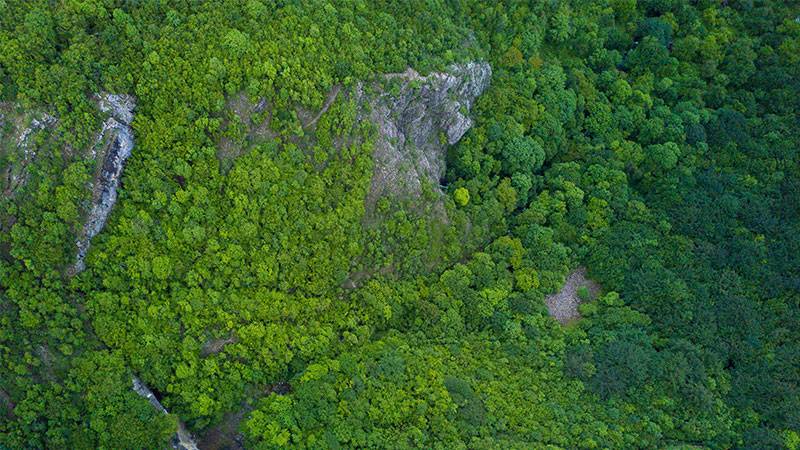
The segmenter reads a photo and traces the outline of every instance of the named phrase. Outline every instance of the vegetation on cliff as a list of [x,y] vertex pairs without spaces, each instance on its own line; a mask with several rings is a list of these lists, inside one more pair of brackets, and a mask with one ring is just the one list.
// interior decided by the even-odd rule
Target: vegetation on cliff
[[[684,448],[800,448],[800,26],[800,5],[772,0],[429,1],[281,0],[162,1],[87,0],[0,0],[0,164],[4,194],[0,199],[0,448],[159,448],[168,446],[179,419],[202,443],[252,448]],[[445,173],[410,196],[382,195],[367,212],[379,128],[363,114],[356,90],[369,85],[390,97],[421,86],[394,85],[385,76],[413,68],[425,77],[474,60],[491,65],[491,83],[462,114],[473,126],[454,144],[444,132],[438,145],[447,149]],[[96,92],[135,96],[133,153],[128,157],[113,210],[89,248],[82,273],[70,271],[91,203],[97,160],[86,157],[108,115],[96,107]],[[546,300],[580,267],[593,282],[575,321],[563,326],[548,314]],[[131,389],[134,375],[145,383],[171,415],[164,415]]]

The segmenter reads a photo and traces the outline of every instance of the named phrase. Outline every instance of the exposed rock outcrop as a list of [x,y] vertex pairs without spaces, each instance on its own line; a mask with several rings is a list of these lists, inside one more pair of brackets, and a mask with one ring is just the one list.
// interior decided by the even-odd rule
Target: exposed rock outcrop
[[[4,185],[3,194],[8,197],[13,196],[19,188],[25,185],[29,176],[29,166],[36,159],[38,152],[38,147],[34,141],[34,137],[41,132],[52,131],[56,126],[58,122],[57,118],[47,112],[38,110],[21,112],[17,111],[16,105],[9,103],[4,103],[0,109],[0,138],[5,142],[3,151],[12,154],[7,160],[3,172]],[[10,122],[8,134],[3,132],[7,122]]]
[[[102,230],[117,199],[117,191],[126,160],[131,155],[134,145],[132,125],[135,102],[132,96],[105,94],[95,96],[99,110],[108,114],[92,146],[80,153],[77,157],[98,161],[96,173],[91,185],[92,201],[76,244],[77,252],[75,264],[67,271],[69,275],[74,275],[85,269],[84,261],[92,239]],[[4,104],[0,110],[0,122],[12,121],[11,136],[1,135],[5,144],[3,151],[12,152],[11,163],[6,165],[3,175],[5,179],[4,195],[12,197],[17,189],[26,183],[30,166],[37,156],[37,144],[31,141],[39,131],[53,131],[58,121],[54,116],[40,112],[16,112],[16,105]],[[179,450],[197,450],[197,446],[183,423],[179,421],[176,433],[172,440],[172,447]],[[164,414],[169,414],[148,387],[134,376],[132,389],[147,400],[154,408]],[[0,390],[0,403],[12,410],[13,404],[5,393]],[[40,357],[46,364],[49,357],[46,348],[42,347]],[[62,155],[72,155],[74,150],[65,145],[62,149]]]
[[91,204],[86,206],[86,217],[76,243],[77,249],[76,262],[66,271],[71,276],[84,270],[84,260],[91,241],[102,229],[117,199],[117,191],[125,162],[133,150],[134,142],[131,126],[135,101],[132,96],[103,93],[93,96],[99,109],[109,115],[96,135],[93,145],[78,151],[60,140],[60,133],[55,133],[58,123],[58,118],[42,110],[25,111],[16,104],[6,103],[0,106],[0,122],[4,122],[0,128],[9,130],[0,136],[3,141],[2,151],[6,153],[6,164],[3,168],[4,185],[3,194],[8,198],[15,198],[18,190],[27,183],[31,172],[30,167],[36,160],[44,142],[57,145],[65,161],[78,158],[97,162],[97,168],[91,185],[92,195]]
[[73,274],[81,272],[85,267],[84,261],[92,239],[102,230],[117,199],[117,189],[119,185],[125,162],[131,154],[134,144],[131,126],[135,104],[134,98],[126,95],[103,94],[99,96],[98,103],[99,109],[111,115],[103,123],[102,129],[98,134],[95,144],[91,151],[91,156],[95,158],[99,157],[103,159],[93,183],[92,204],[81,233],[76,243],[77,247],[76,261],[71,270]]
[[[178,420],[178,429],[171,443],[173,448],[177,450],[198,450],[197,444],[182,422]],[[150,389],[137,377],[133,377],[133,390],[138,394],[143,397],[157,410],[167,416],[168,412],[159,401]]]
[[[363,82],[348,90],[337,84],[328,92],[320,111],[311,111],[298,106],[294,112],[298,127],[312,136],[320,119],[339,98],[353,100],[359,107],[359,121],[370,121],[376,128],[373,158],[374,170],[369,193],[366,200],[367,211],[372,210],[377,199],[387,194],[403,198],[418,197],[425,185],[429,185],[436,191],[440,191],[439,182],[444,174],[447,147],[458,142],[473,124],[469,114],[474,102],[489,86],[492,73],[490,65],[485,61],[450,65],[445,72],[435,72],[423,77],[411,67],[402,73],[386,74],[371,82]],[[218,142],[218,155],[223,172],[227,171],[233,160],[245,153],[251,144],[281,137],[272,127],[272,108],[266,100],[251,101],[243,92],[228,99],[222,118],[223,132],[233,123],[241,127],[242,136],[238,139],[224,132]],[[286,141],[301,145],[303,141],[298,136],[282,137]]]
[[474,102],[489,86],[492,72],[488,62],[472,62],[450,66],[447,71],[434,73],[424,77],[411,68],[402,73],[386,75],[380,82],[358,86],[356,90],[357,102],[371,106],[363,116],[378,126],[373,157],[374,169],[370,191],[367,198],[367,209],[371,210],[378,198],[386,194],[404,196],[419,196],[425,184],[430,184],[435,190],[439,190],[439,180],[444,176],[447,145],[456,144],[473,124],[468,114]]
[[[242,92],[228,98],[221,119],[221,127],[222,133],[217,142],[217,154],[221,170],[224,174],[231,168],[235,159],[243,155],[251,148],[253,144],[274,139],[278,134],[272,130],[272,106],[266,99],[262,98],[252,102],[245,93]],[[242,132],[241,136],[226,132],[232,127]]]
[[580,318],[580,314],[578,310],[579,305],[584,301],[579,294],[581,288],[585,288],[589,298],[592,299],[597,297],[601,290],[600,285],[587,277],[586,269],[581,267],[569,274],[562,289],[558,292],[546,297],[546,304],[550,315],[563,325],[568,324]]

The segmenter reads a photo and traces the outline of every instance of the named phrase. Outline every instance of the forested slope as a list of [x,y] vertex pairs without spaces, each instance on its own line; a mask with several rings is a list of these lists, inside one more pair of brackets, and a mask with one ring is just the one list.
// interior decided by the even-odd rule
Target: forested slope
[[[0,448],[166,448],[180,420],[208,448],[799,448],[800,435],[800,5],[772,0],[430,1],[276,0],[173,1],[73,0],[59,2],[0,0],[0,166],[4,191],[0,201]],[[98,174],[97,137],[109,117],[97,105],[97,93],[129,94],[136,99],[132,127],[135,145],[125,164],[115,205],[102,232],[93,237],[83,271],[71,270],[92,202],[92,181]],[[431,114],[451,114],[472,125],[460,139],[448,140],[449,121],[433,120],[422,148],[402,151],[442,151],[446,168],[439,180],[421,178],[419,188],[374,190],[373,176],[382,171],[381,149],[399,145],[370,113],[405,97],[409,117],[385,116],[411,136],[418,104]],[[596,296],[585,290],[580,319],[564,326],[548,315],[544,297],[560,289],[571,272],[581,267],[602,289]],[[467,101],[452,92],[432,103],[423,97],[429,84],[471,61],[491,68],[491,80]],[[131,389],[134,375],[147,384],[170,414],[163,415]],[[397,78],[412,67],[421,78]]]

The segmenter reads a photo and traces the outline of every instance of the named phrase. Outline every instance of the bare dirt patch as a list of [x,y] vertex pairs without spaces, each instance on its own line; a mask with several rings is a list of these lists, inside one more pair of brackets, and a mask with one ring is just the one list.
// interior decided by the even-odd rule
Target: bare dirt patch
[[589,298],[595,298],[599,295],[601,288],[599,284],[587,278],[585,268],[581,267],[571,273],[567,278],[565,284],[562,289],[558,292],[549,296],[545,299],[549,314],[563,325],[570,323],[580,318],[578,307],[582,301],[579,292],[581,287],[585,287],[588,292]]
[[223,350],[226,345],[233,344],[238,342],[238,337],[232,335],[226,338],[212,339],[206,342],[201,350],[201,357],[205,357],[219,353]]
[[327,112],[338,96],[342,86],[337,84],[330,90],[326,96],[326,99],[321,109],[316,114],[312,116],[313,113],[301,107],[296,108],[297,114],[303,128],[307,130],[313,130],[321,117]]
[[272,107],[266,99],[260,99],[256,102],[251,101],[245,93],[240,93],[227,99],[225,110],[222,116],[221,134],[217,139],[217,154],[222,172],[226,173],[232,166],[234,160],[247,152],[253,145],[274,139],[279,135],[271,129],[272,117]]
[[208,430],[199,442],[198,448],[209,450],[240,450],[244,449],[244,437],[239,430],[241,422],[252,409],[249,405],[244,405],[237,411],[226,414],[220,424]]

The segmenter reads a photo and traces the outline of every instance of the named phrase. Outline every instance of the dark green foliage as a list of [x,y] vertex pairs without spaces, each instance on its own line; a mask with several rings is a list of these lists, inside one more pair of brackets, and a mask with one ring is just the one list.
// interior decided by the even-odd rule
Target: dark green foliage
[[541,145],[534,139],[530,137],[515,136],[504,143],[501,155],[504,161],[504,172],[508,175],[517,175],[517,174],[529,176],[534,172],[539,170],[544,160],[545,153]]
[[673,36],[673,30],[671,25],[667,22],[660,18],[655,18],[651,17],[644,20],[638,26],[634,37],[639,40],[640,40],[647,36],[653,37],[660,42],[662,46],[669,47],[672,42]]
[[[800,27],[798,6],[790,2],[650,0],[532,2],[467,0],[402,2],[227,0],[215,2],[0,1],[0,167],[4,189],[0,209],[0,448],[165,448],[179,418],[201,438],[230,422],[252,448],[800,448],[800,201]],[[379,200],[376,213],[367,216],[363,202],[371,184],[373,132],[350,95],[358,82],[412,67],[424,73],[476,58],[492,63],[492,84],[472,108],[473,127],[448,153],[443,197],[429,189],[420,198]],[[135,149],[125,168],[119,200],[104,231],[93,240],[85,272],[73,278],[68,270],[88,207],[97,164],[78,155],[92,143],[100,120],[90,94],[103,91],[136,95]],[[581,266],[604,288],[598,299],[579,289],[581,319],[564,327],[549,317],[544,298],[560,289],[571,269]],[[28,161],[11,133],[45,110],[58,118],[58,125],[31,134],[37,157]],[[164,417],[130,389],[134,373],[148,383],[173,415]],[[11,176],[25,169],[28,181],[11,190]]]

